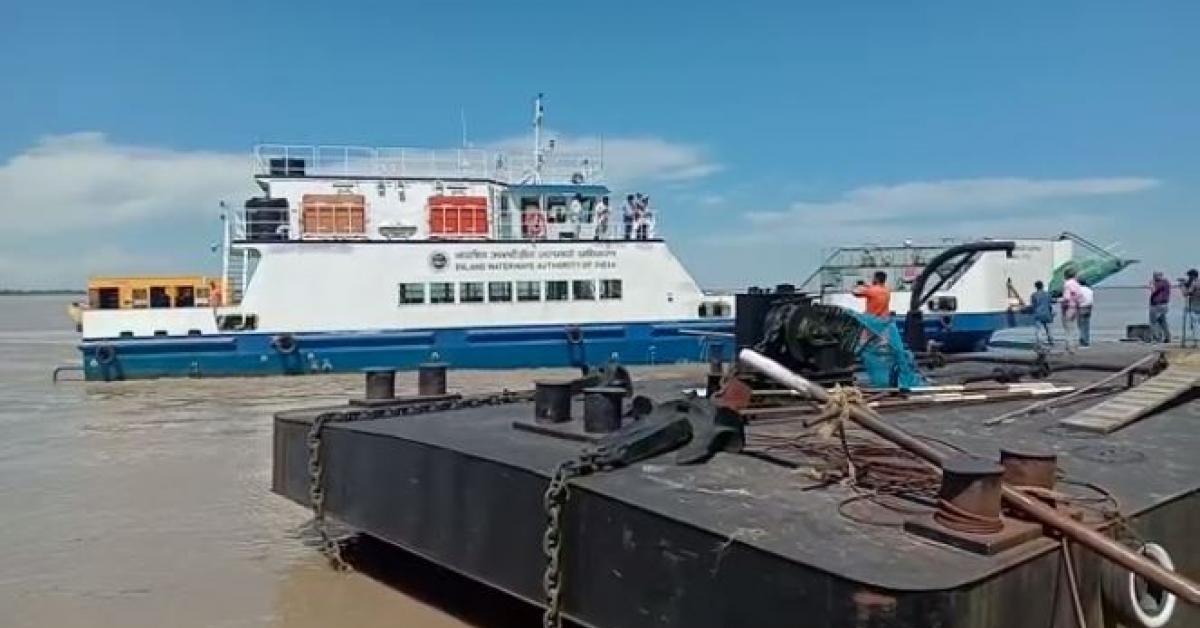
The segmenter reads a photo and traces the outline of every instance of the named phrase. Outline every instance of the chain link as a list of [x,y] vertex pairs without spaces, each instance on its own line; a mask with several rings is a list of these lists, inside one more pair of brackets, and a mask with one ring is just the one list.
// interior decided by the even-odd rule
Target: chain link
[[342,555],[341,542],[330,533],[326,520],[324,474],[322,452],[322,432],[329,423],[336,423],[410,416],[485,406],[494,406],[533,401],[533,391],[504,391],[499,393],[462,397],[451,397],[423,400],[419,399],[399,400],[394,404],[372,407],[354,407],[322,413],[313,418],[306,440],[308,452],[309,500],[313,513],[312,526],[319,536],[320,549],[335,570],[346,571],[351,568]]
[[602,461],[607,454],[602,450],[594,449],[583,452],[579,457],[562,462],[556,469],[543,496],[543,503],[548,525],[543,535],[542,547],[546,562],[543,578],[543,590],[545,598],[545,609],[543,615],[543,628],[559,628],[561,623],[562,565],[562,549],[563,541],[561,520],[569,493],[569,484],[572,479],[592,474],[605,468]]

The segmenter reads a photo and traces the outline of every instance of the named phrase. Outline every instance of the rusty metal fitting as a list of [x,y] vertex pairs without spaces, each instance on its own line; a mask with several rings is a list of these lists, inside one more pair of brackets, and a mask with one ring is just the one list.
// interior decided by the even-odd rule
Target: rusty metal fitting
[[365,378],[365,399],[369,401],[381,401],[395,399],[395,383],[396,369],[392,368],[364,368]]
[[994,462],[980,458],[962,455],[949,457],[941,464],[942,478],[939,493],[939,507],[933,516],[937,522],[952,530],[975,534],[992,534],[1003,530],[1003,521],[1000,516],[1001,510],[1001,490],[1004,467]]
[[448,364],[441,362],[429,362],[418,365],[418,396],[446,396],[447,386],[447,374]]
[[1057,455],[1052,451],[1030,448],[1015,448],[1007,447],[1000,450],[1000,462],[1004,469],[1003,480],[1010,485],[1017,487],[1035,487],[1048,490],[1053,490],[1056,484],[1057,472]]

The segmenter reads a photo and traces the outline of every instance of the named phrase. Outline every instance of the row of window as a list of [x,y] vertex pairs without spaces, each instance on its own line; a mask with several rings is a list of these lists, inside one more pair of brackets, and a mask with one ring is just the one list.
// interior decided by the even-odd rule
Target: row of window
[[567,280],[499,282],[460,282],[402,283],[398,285],[398,301],[399,305],[434,303],[494,303],[550,301],[583,301],[620,299],[622,295],[622,279],[603,279],[601,280]]

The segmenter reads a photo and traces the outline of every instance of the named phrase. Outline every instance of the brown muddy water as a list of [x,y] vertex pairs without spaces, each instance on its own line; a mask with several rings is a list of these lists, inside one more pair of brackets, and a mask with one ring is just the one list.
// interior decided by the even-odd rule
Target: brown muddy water
[[[531,608],[374,543],[365,548],[374,558],[363,572],[335,573],[306,541],[308,511],[270,492],[272,412],[340,400],[361,392],[360,376],[334,376],[52,384],[50,374],[56,364],[77,364],[76,337],[64,312],[68,297],[0,297],[0,626],[7,628],[43,627],[204,628],[353,626],[357,628],[537,625],[537,613]],[[534,371],[452,372],[451,387],[478,390],[527,387]],[[636,378],[701,374],[702,366],[634,370]],[[416,378],[401,374],[398,388]]]

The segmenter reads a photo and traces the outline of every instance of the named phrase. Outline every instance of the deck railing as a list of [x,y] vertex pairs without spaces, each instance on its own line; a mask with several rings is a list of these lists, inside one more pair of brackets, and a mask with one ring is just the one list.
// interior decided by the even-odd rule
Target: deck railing
[[[255,147],[253,153],[255,175],[276,176],[372,177],[490,179],[506,183],[528,183],[538,179],[535,156],[527,153],[510,153],[480,149],[428,149],[377,147],[264,144]],[[594,182],[602,181],[603,166],[602,157],[597,154],[547,152],[542,155],[540,178],[543,183]]]

